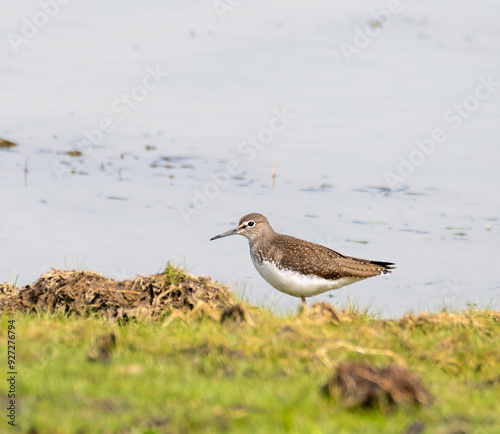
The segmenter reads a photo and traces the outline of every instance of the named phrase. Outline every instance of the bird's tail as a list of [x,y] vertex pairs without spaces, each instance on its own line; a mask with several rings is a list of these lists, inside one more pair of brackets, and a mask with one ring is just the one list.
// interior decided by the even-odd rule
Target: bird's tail
[[382,274],[386,274],[391,273],[391,270],[395,268],[395,264],[390,262],[374,261],[350,257],[344,259],[338,259],[341,266],[342,270],[352,277],[362,278],[366,278]]

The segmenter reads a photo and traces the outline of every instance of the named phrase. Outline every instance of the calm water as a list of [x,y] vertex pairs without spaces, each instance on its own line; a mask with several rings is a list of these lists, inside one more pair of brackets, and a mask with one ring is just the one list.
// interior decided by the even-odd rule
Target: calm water
[[[500,255],[499,150],[500,122],[500,30],[496,22],[500,6],[491,0],[473,4],[463,1],[409,3],[383,27],[373,21],[384,4],[366,1],[351,5],[323,3],[291,10],[283,2],[243,4],[220,18],[212,4],[198,1],[198,7],[157,1],[145,7],[130,1],[110,3],[95,15],[97,3],[67,4],[29,39],[22,33],[24,16],[30,21],[39,10],[36,3],[8,7],[0,19],[2,33],[21,35],[27,42],[5,38],[0,43],[0,137],[19,143],[15,148],[0,148],[0,281],[16,280],[19,285],[30,283],[51,267],[88,268],[119,279],[161,271],[168,260],[227,283],[255,303],[264,303],[282,311],[294,309],[301,301],[275,291],[254,271],[243,236],[208,242],[210,237],[233,227],[244,213],[259,212],[267,216],[275,230],[322,244],[352,256],[397,263],[393,275],[374,278],[312,299],[344,304],[350,300],[391,317],[412,311],[463,307],[469,304],[499,307],[500,278],[496,268]],[[367,29],[381,30],[364,48],[357,47]],[[344,55],[348,43],[358,51],[349,57]],[[448,18],[447,8],[453,5],[456,16]]]

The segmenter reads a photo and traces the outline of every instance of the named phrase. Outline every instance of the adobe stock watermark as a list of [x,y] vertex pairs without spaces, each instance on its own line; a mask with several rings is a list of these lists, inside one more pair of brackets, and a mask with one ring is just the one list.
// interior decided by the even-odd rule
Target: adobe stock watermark
[[[235,159],[231,159],[226,164],[224,169],[216,172],[210,172],[208,176],[212,179],[202,187],[193,189],[191,200],[187,203],[180,203],[178,207],[180,214],[186,223],[190,223],[191,218],[198,215],[209,206],[210,202],[218,196],[222,190],[229,186],[231,179],[242,174],[244,169],[244,164]],[[270,119],[267,126],[261,128],[255,136],[250,136],[245,140],[237,145],[237,150],[244,158],[245,163],[250,163],[257,157],[258,153],[264,150],[272,143],[276,136],[285,130],[295,116],[287,111],[287,106],[280,109],[276,108],[272,110],[273,115]]]
[[225,19],[224,15],[228,13],[228,12],[232,12],[245,1],[243,0],[214,0],[212,3],[214,10],[219,17],[220,21],[224,21]]
[[394,190],[404,185],[406,179],[414,174],[417,168],[423,164],[430,157],[435,153],[437,146],[446,142],[449,138],[450,130],[458,130],[463,124],[468,119],[479,109],[482,101],[485,101],[492,97],[496,90],[500,85],[500,81],[495,81],[495,77],[491,74],[486,77],[478,76],[478,83],[475,87],[473,92],[467,96],[459,103],[454,104],[443,112],[442,119],[446,126],[434,128],[425,138],[414,140],[415,148],[406,156],[399,156],[399,163],[395,171],[384,171],[384,177],[388,187]]
[[442,310],[446,308],[456,308],[455,304],[456,304],[461,293],[462,293],[468,288],[465,286],[460,284],[457,278],[454,278],[453,282],[448,280],[444,280],[444,285],[442,289],[440,294],[442,298],[436,298],[431,301],[429,305],[429,312],[437,312]]
[[40,0],[38,3],[39,9],[29,18],[25,16],[22,19],[20,33],[10,32],[6,35],[11,47],[17,55],[19,52],[19,46],[28,44],[33,38],[35,38],[41,29],[47,26],[51,19],[55,17],[59,14],[61,7],[67,5],[72,0]]
[[377,11],[371,11],[372,21],[365,24],[364,28],[357,26],[353,28],[353,35],[352,43],[343,41],[338,45],[347,63],[351,63],[353,56],[361,54],[363,50],[369,46],[374,39],[380,35],[384,28],[386,28],[392,20],[394,16],[400,14],[403,10],[403,6],[399,0],[389,0],[385,8]]
[[[92,149],[103,144],[106,135],[114,132],[117,126],[117,121],[122,121],[128,118],[132,112],[138,108],[141,103],[145,101],[150,93],[157,89],[162,84],[169,73],[163,70],[157,64],[154,68],[150,66],[146,66],[146,72],[141,81],[141,83],[131,88],[129,92],[122,94],[110,103],[110,112],[116,115],[117,120],[110,117],[103,117],[98,123],[97,127],[89,129],[82,129],[82,134],[83,138],[76,146],[68,148],[68,151],[78,152],[82,155],[89,155],[92,151]],[[64,174],[76,170],[69,156],[65,156],[62,162],[53,162],[52,166],[57,178],[61,182]]]

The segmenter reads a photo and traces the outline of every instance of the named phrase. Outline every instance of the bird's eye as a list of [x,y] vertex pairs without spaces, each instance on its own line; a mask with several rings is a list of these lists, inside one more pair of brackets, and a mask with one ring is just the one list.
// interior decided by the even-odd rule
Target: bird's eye
[[247,224],[248,227],[253,227],[255,224],[256,223],[252,220],[250,220]]

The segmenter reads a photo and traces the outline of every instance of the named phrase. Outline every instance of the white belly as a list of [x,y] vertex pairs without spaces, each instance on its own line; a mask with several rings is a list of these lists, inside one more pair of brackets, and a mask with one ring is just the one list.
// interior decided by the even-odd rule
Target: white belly
[[305,275],[292,271],[280,269],[272,262],[268,262],[264,261],[260,264],[251,256],[255,267],[261,276],[271,285],[276,289],[286,294],[298,297],[308,297],[320,294],[330,290],[335,290],[363,279],[350,277],[345,277],[335,280],[329,280],[313,275]]

